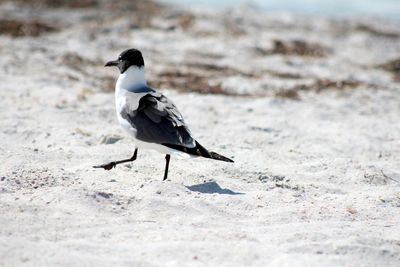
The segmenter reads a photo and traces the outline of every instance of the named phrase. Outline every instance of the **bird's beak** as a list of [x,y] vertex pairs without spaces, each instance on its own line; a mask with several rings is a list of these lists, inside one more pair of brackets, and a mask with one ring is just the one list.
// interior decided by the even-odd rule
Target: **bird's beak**
[[118,60],[113,60],[115,61],[110,61],[105,64],[105,67],[116,66],[118,66],[118,62],[119,64]]

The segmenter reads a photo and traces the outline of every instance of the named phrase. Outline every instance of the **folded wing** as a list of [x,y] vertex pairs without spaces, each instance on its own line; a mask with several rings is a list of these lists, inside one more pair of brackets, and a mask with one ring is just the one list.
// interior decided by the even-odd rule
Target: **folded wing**
[[136,138],[142,141],[160,144],[168,144],[190,148],[196,147],[195,141],[191,136],[190,132],[184,121],[182,116],[174,104],[168,98],[161,94],[156,92],[150,92],[142,97],[139,101],[138,107],[135,109],[126,105],[122,111],[121,116],[128,121],[136,129],[137,133]]

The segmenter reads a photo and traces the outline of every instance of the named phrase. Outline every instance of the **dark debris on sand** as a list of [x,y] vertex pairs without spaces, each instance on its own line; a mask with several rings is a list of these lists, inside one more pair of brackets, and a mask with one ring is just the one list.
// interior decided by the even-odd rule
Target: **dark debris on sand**
[[240,95],[245,96],[244,94],[240,94],[233,92],[229,92],[222,87],[221,83],[217,82],[212,82],[212,80],[221,77],[226,77],[239,75],[250,78],[254,78],[254,74],[246,73],[231,67],[201,62],[189,62],[176,69],[172,69],[160,72],[152,79],[151,86],[158,88],[173,88],[179,91],[194,92],[202,94],[216,94],[236,96]]
[[36,20],[30,21],[22,21],[11,19],[0,19],[0,35],[8,35],[12,37],[24,37],[26,36],[37,37],[43,34],[57,31],[57,28],[51,25]]
[[393,80],[396,82],[400,82],[400,58],[398,58],[385,63],[378,66],[378,68],[381,68],[392,73],[393,73]]
[[207,77],[201,76],[193,72],[168,71],[158,74],[158,79],[154,80],[150,82],[150,86],[157,88],[173,88],[179,91],[194,92],[205,94],[211,93],[212,94],[223,94],[227,95],[231,94],[225,91],[224,91],[220,84],[210,85]]
[[64,8],[79,9],[90,8],[103,9],[115,11],[130,12],[141,11],[147,14],[154,14],[159,12],[162,5],[153,1],[148,0],[146,1],[115,0],[113,1],[101,0],[0,0],[0,3],[7,2],[12,2],[19,5],[23,5],[30,6],[36,8]]
[[270,49],[256,48],[256,51],[262,55],[280,54],[285,55],[293,55],[311,57],[324,57],[328,55],[331,51],[330,49],[322,45],[317,43],[313,43],[302,40],[282,40],[274,39],[273,42],[273,47]]
[[354,80],[339,80],[321,79],[317,79],[310,84],[302,84],[296,85],[290,88],[277,91],[275,94],[276,97],[292,99],[293,100],[299,100],[300,98],[299,93],[309,91],[320,92],[324,90],[331,89],[340,90],[357,88],[365,84],[362,82]]
[[392,38],[390,39],[396,38],[400,38],[400,33],[398,32],[391,31],[387,30],[378,29],[369,25],[363,24],[358,24],[355,28],[355,30],[362,32],[364,32],[370,35],[380,38]]

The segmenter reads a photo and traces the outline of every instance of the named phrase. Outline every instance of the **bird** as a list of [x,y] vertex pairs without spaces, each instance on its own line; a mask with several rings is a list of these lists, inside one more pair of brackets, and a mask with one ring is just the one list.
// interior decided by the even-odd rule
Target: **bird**
[[161,153],[165,154],[165,165],[163,181],[167,179],[169,166],[171,155],[179,158],[202,157],[227,162],[233,163],[233,160],[217,153],[206,149],[192,136],[191,132],[182,115],[173,102],[163,94],[148,86],[145,76],[145,71],[144,60],[141,52],[138,49],[132,48],[124,51],[120,54],[117,60],[113,60],[106,63],[104,67],[117,67],[120,73],[115,86],[115,104],[118,121],[124,130],[133,138],[135,145],[135,149],[133,154],[130,158],[111,162],[104,164],[93,166],[95,168],[102,168],[105,170],[110,170],[123,163],[136,161],[139,149],[146,149],[155,150]]

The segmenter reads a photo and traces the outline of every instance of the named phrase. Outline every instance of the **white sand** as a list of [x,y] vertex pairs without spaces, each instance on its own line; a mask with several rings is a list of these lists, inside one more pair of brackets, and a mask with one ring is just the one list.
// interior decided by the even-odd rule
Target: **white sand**
[[[1,36],[0,79],[0,266],[353,266],[400,266],[400,88],[388,72],[372,67],[400,56],[399,38],[379,36],[355,30],[358,20],[338,22],[315,18],[272,17],[244,10],[229,16],[198,11],[195,22],[187,32],[180,29],[170,31],[162,29],[177,23],[173,16],[164,15],[154,20],[152,29],[129,29],[126,17],[107,21],[108,25],[83,20],[82,11],[61,10],[36,14],[63,23],[62,15],[75,15],[77,22],[61,32],[34,38],[15,38]],[[234,159],[236,164],[201,159],[171,160],[169,180],[162,182],[164,155],[149,151],[140,151],[136,162],[118,167],[109,172],[92,168],[93,165],[130,157],[135,146],[118,125],[114,111],[114,95],[99,91],[96,79],[105,75],[117,77],[117,70],[102,68],[102,64],[127,47],[143,49],[150,79],[154,79],[165,69],[183,62],[205,62],[260,75],[256,77],[228,75],[210,78],[210,82],[222,81],[225,90],[250,93],[246,97],[184,93],[162,88],[178,105],[196,138],[206,147]],[[256,47],[267,49],[275,38],[282,39],[299,38],[324,44],[334,51],[326,57],[314,58],[286,55],[260,55],[254,52]],[[282,99],[271,93],[283,87],[309,81],[316,78],[353,79],[364,83],[357,88],[300,92],[300,100]],[[69,52],[97,63],[82,65],[83,71],[65,65],[61,57]],[[300,81],[273,76],[271,72],[296,73],[306,77]],[[1,13],[16,16],[25,10],[2,6]],[[383,28],[387,26],[376,21],[360,20],[368,25]],[[114,135],[122,139],[112,144],[104,144]],[[96,36],[90,39],[88,30]],[[343,23],[342,33],[337,31]]]

